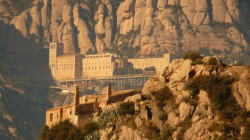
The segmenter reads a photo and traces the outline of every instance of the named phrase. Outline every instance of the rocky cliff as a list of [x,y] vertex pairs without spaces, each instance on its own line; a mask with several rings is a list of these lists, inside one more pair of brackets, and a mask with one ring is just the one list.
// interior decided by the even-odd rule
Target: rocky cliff
[[[198,50],[204,54],[218,55],[222,59],[230,58],[231,61],[236,60],[241,63],[246,63],[249,55],[249,8],[250,3],[246,0],[204,0],[200,1],[196,0],[93,0],[36,0],[22,5],[29,5],[24,8],[17,7],[13,0],[0,0],[1,12],[1,49],[6,50],[7,54],[32,53],[36,55],[42,53],[38,48],[48,47],[48,42],[60,42],[64,43],[64,53],[75,53],[79,52],[83,54],[90,53],[114,52],[132,57],[140,55],[158,55],[167,52],[181,53],[190,50]],[[19,61],[17,57],[14,61]]]
[[68,137],[75,139],[82,137],[82,139],[119,140],[192,140],[202,140],[213,139],[217,140],[226,139],[238,139],[249,140],[250,128],[250,68],[242,66],[229,66],[221,62],[217,59],[213,57],[201,57],[199,56],[192,60],[188,59],[176,59],[170,65],[166,67],[165,71],[150,78],[145,85],[142,90],[137,90],[136,94],[127,98],[122,102],[113,103],[101,108],[101,111],[94,117],[92,121],[87,122],[84,126],[68,130],[66,126],[71,127],[67,121],[58,124],[49,129],[45,126],[40,136],[40,139],[50,139]]
[[[127,102],[134,102],[134,114],[128,113],[127,115],[123,116],[117,121],[107,125],[107,128],[101,130],[100,132],[102,140],[111,139],[133,139],[138,140],[157,139],[186,139],[232,139],[248,139],[248,135],[250,131],[249,126],[250,122],[249,117],[249,100],[250,94],[249,89],[250,79],[249,68],[240,66],[234,66],[232,67],[216,65],[207,65],[208,58],[203,58],[202,60],[204,64],[198,64],[194,65],[191,60],[186,60],[180,59],[172,62],[161,75],[157,75],[151,78],[145,85],[141,94],[137,94],[126,99],[123,104]],[[121,104],[111,105],[108,108],[117,108],[118,112],[121,108]],[[98,122],[100,123],[100,118],[97,118]]]

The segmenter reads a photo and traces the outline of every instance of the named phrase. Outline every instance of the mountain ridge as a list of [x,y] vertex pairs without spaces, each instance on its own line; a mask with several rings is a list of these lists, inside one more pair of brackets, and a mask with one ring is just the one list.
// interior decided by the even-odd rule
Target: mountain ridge
[[[240,63],[244,64],[248,64],[249,52],[249,21],[248,8],[250,4],[247,0],[218,0],[220,1],[210,0],[197,1],[177,0],[160,0],[156,1],[148,0],[124,0],[119,1],[109,0],[98,0],[94,1],[84,0],[35,0],[30,9],[24,11],[20,10],[20,15],[16,14],[15,16],[7,18],[10,14],[2,2],[0,5],[3,7],[0,13],[7,16],[0,18],[8,26],[14,26],[23,36],[29,40],[33,40],[35,44],[21,40],[20,43],[15,43],[18,38],[11,30],[2,28],[8,34],[4,38],[1,46],[7,50],[7,54],[21,51],[30,51],[25,49],[19,51],[18,48],[25,48],[25,45],[29,46],[35,50],[38,48],[47,48],[49,42],[61,42],[65,44],[64,53],[71,53],[71,52],[84,54],[93,53],[114,52],[123,55],[133,54],[131,57],[143,55],[156,55],[168,52],[183,53],[190,50],[198,50],[205,54],[216,55],[223,60],[232,63],[236,60]],[[46,56],[46,53],[41,54]],[[39,51],[33,54],[39,53]]]

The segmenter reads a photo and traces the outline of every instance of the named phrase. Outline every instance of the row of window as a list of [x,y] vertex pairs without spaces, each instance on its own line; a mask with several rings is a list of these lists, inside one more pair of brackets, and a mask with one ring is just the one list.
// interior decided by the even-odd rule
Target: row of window
[[[100,70],[103,69],[103,70],[107,69],[111,69],[111,67],[109,66],[102,66],[104,67],[100,66],[98,67],[94,66],[96,67],[84,67],[83,70]],[[100,69],[98,69],[98,68],[99,68]]]
[[102,65],[106,64],[107,65],[111,65],[111,62],[83,62],[83,65]]
[[[60,118],[62,121],[63,117],[63,108],[61,108],[60,111]],[[52,112],[51,114],[50,112],[50,122],[54,121],[53,120],[53,116],[54,117]],[[70,115],[72,115],[72,109],[70,107],[69,114]],[[57,119],[59,117],[57,113]]]

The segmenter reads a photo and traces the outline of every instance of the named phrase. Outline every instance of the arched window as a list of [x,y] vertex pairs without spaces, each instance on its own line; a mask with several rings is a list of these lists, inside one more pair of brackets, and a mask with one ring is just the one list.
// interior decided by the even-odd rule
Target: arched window
[[52,123],[53,119],[53,113],[50,113],[50,120]]

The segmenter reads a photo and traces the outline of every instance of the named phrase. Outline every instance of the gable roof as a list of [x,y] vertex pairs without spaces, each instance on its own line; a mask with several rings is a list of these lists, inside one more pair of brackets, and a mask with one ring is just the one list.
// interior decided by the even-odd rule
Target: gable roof
[[95,102],[96,103],[91,103],[79,104],[76,108],[75,114],[76,113],[78,115],[90,114],[95,112],[99,111],[99,104]]

